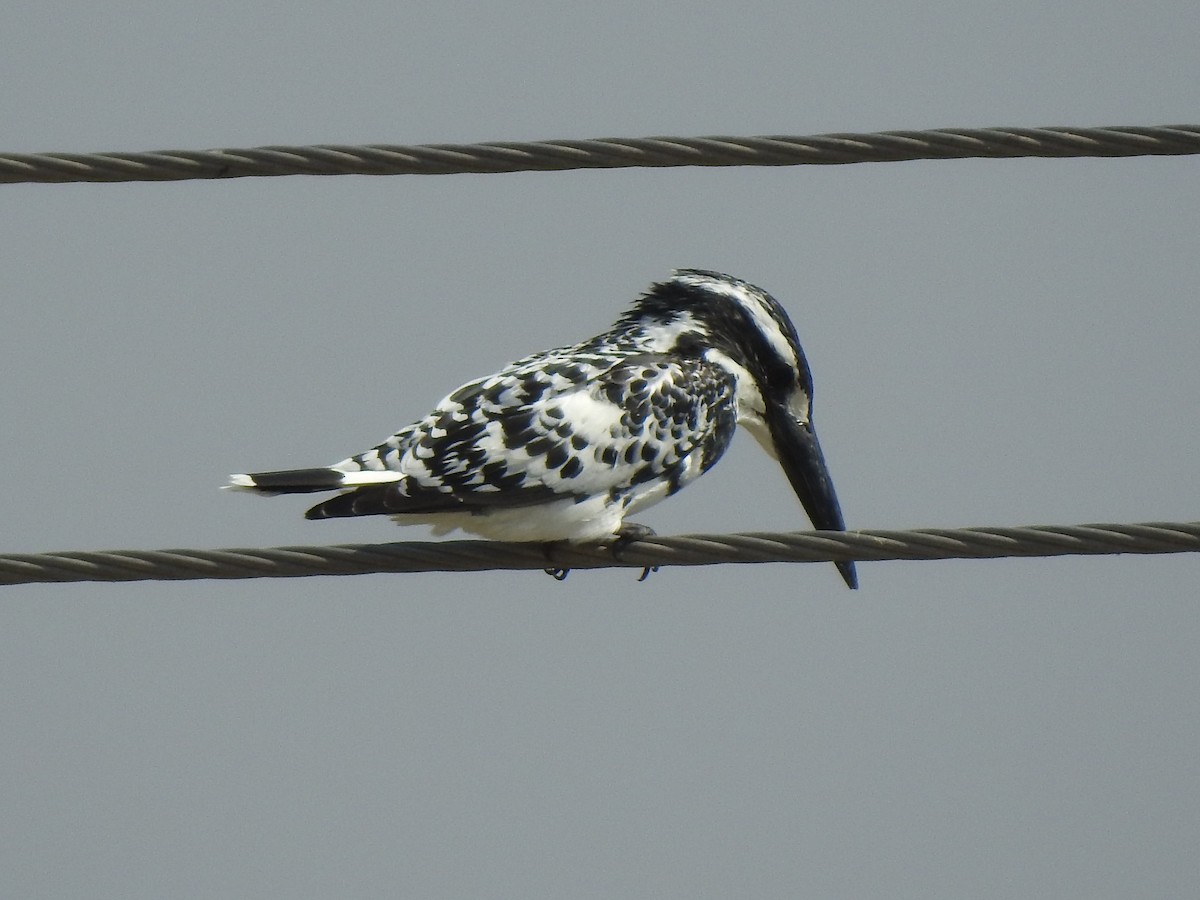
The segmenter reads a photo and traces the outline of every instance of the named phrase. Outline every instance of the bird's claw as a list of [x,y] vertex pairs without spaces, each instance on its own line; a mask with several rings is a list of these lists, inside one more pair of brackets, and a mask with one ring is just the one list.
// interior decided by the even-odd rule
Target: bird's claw
[[[547,563],[555,563],[555,550],[563,541],[549,541],[542,544],[543,555]],[[552,565],[543,570],[557,581],[561,582],[565,580],[570,572],[569,568],[561,567]]]
[[[611,545],[611,552],[614,559],[620,562],[623,552],[632,544],[656,534],[653,528],[635,523],[623,523],[620,528],[615,539]],[[641,574],[637,580],[640,583],[645,581],[650,574],[659,570],[659,566],[644,566]]]
[[[607,546],[615,560],[620,561],[623,553],[633,543],[655,535],[655,531],[650,527],[634,523],[627,523],[622,525],[612,540]],[[565,581],[571,568],[552,566],[543,570],[558,582]],[[554,551],[561,542],[552,541],[544,544],[543,551],[546,562],[554,562]],[[658,571],[659,566],[644,566],[638,579],[639,583],[644,581],[653,573]]]

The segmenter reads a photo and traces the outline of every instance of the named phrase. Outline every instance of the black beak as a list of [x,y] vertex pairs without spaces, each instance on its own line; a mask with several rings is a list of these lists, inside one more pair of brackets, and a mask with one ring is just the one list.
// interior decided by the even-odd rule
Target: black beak
[[[767,418],[777,455],[789,481],[816,529],[844,531],[845,527],[841,511],[817,436],[810,423],[798,420],[785,404],[768,404]],[[845,561],[835,563],[848,587],[853,590],[859,586],[854,562]]]

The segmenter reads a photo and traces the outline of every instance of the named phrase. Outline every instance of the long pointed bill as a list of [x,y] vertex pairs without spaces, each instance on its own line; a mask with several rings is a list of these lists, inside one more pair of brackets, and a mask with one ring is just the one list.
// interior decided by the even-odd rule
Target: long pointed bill
[[[815,432],[809,423],[799,421],[785,405],[781,404],[777,406],[769,405],[767,419],[779,461],[813,525],[819,530],[845,530],[843,518],[823,454]],[[848,587],[855,590],[859,586],[854,562],[845,561],[835,563]]]

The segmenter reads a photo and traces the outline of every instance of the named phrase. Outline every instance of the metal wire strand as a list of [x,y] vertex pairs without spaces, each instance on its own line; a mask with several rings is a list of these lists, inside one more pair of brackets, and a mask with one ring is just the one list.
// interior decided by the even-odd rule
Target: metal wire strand
[[1200,552],[1200,522],[941,529],[837,531],[651,537],[624,547],[616,559],[609,548],[577,546],[482,541],[400,542],[369,545],[307,546],[248,549],[71,552],[0,555],[0,584],[271,578],[379,573],[565,569],[620,567],[635,568],[743,563],[965,559]]
[[272,146],[246,149],[174,150],[152,152],[0,154],[0,183],[129,182],[299,175],[342,175],[449,174],[637,167],[822,165],[927,159],[1047,157],[1114,157],[1200,154],[1200,125],[951,129],[870,133],[837,133],[811,136],[705,137],[662,137],[465,144]]

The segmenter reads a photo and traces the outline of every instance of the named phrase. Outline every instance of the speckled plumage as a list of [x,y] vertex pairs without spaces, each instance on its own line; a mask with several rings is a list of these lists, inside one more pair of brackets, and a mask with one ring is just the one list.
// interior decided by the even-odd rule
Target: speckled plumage
[[[793,327],[780,305],[764,291],[732,277],[702,270],[678,270],[670,280],[653,285],[611,329],[582,343],[527,356],[486,377],[465,384],[443,399],[429,415],[403,428],[377,446],[326,468],[233,476],[231,486],[268,494],[344,490],[307,511],[310,518],[387,514],[402,523],[425,522],[442,534],[457,528],[493,539],[525,541],[605,541],[619,533],[627,515],[670,496],[707,471],[723,454],[740,422],[782,463],[806,506],[810,507],[781,448],[781,431],[799,426],[812,437],[823,488],[833,496],[810,422],[811,378]],[[843,527],[835,497],[820,527]]]

